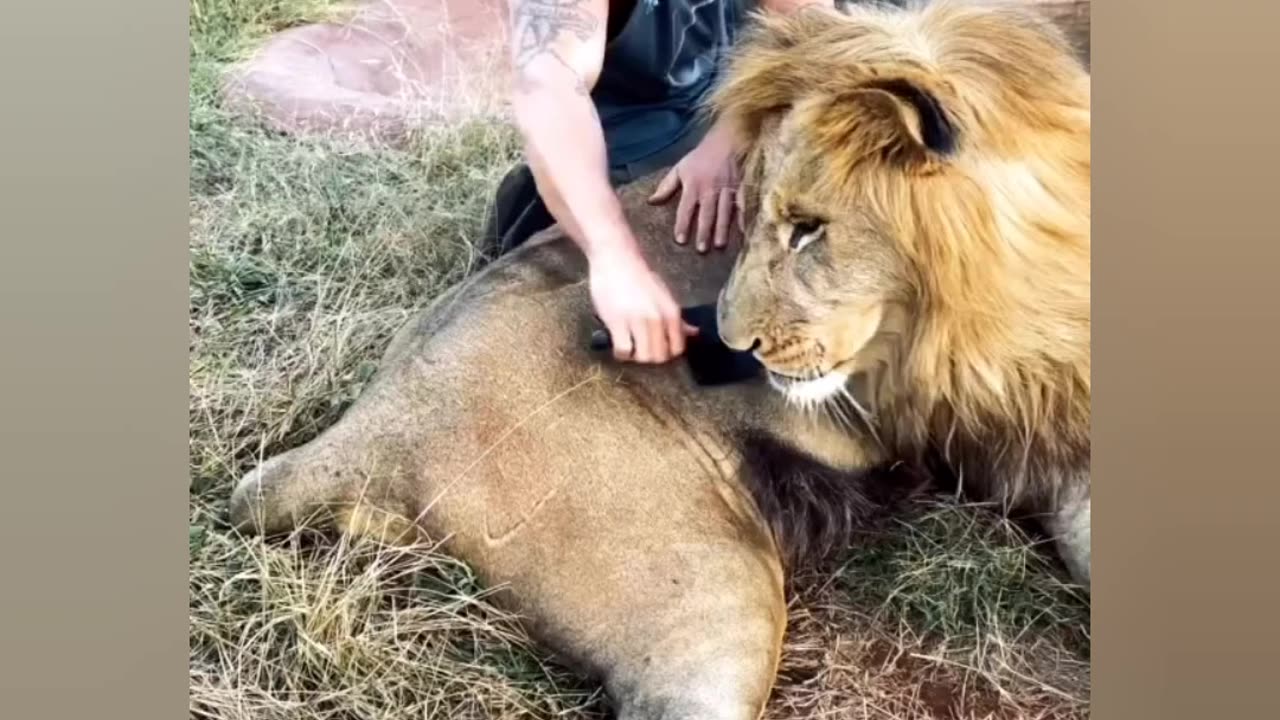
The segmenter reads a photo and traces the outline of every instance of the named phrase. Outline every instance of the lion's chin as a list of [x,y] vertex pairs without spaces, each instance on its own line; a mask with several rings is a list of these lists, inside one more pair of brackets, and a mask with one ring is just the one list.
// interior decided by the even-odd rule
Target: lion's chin
[[768,371],[767,376],[772,387],[783,394],[789,403],[804,406],[813,406],[824,402],[840,394],[850,376],[844,372],[834,370],[823,375],[809,379],[801,379]]

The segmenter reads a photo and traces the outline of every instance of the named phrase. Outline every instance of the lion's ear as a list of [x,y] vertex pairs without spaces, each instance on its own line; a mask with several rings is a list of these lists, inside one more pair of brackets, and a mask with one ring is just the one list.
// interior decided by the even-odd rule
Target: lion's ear
[[956,149],[956,131],[946,112],[934,94],[923,90],[917,85],[903,79],[872,82],[868,88],[886,91],[904,105],[904,123],[914,139],[927,150],[940,156],[950,155]]
[[841,93],[818,99],[796,111],[802,115],[797,124],[808,132],[823,156],[845,165],[847,170],[869,159],[881,159],[908,170],[924,170],[935,167],[955,151],[957,142],[955,130],[949,118],[934,96],[905,81],[888,80],[869,83]]

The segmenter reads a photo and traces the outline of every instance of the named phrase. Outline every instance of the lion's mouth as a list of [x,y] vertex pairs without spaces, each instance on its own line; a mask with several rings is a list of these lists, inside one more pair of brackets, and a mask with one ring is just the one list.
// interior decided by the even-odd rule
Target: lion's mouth
[[850,376],[838,370],[833,370],[824,374],[805,377],[799,377],[781,373],[769,368],[766,373],[770,385],[785,396],[788,401],[800,405],[816,405],[841,394]]

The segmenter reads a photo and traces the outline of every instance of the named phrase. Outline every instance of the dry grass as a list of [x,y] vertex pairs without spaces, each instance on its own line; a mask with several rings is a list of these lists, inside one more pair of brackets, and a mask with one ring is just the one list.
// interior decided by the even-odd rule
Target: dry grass
[[[466,567],[430,547],[396,549],[304,535],[269,543],[237,537],[224,525],[231,480],[265,456],[304,442],[337,418],[360,389],[391,333],[422,303],[479,265],[472,243],[491,187],[517,154],[509,127],[480,121],[425,134],[403,149],[371,149],[284,138],[234,119],[219,108],[213,88],[219,70],[262,34],[327,11],[324,0],[204,0],[192,3],[190,351],[190,676],[192,717],[318,720],[332,718],[596,718],[607,712],[597,687],[566,672],[526,638],[517,620],[492,607]],[[849,552],[840,565],[797,578],[784,666],[770,718],[1085,717],[1088,713],[1088,604],[1059,581],[1052,565],[1015,527],[992,513],[939,498],[907,517],[896,531]]]
[[1013,523],[988,508],[968,506],[940,497],[922,502],[885,534],[849,551],[838,567],[812,571],[793,580],[794,599],[780,685],[774,701],[775,718],[974,718],[1087,717],[1090,688],[1088,597],[1062,581],[1050,554]]

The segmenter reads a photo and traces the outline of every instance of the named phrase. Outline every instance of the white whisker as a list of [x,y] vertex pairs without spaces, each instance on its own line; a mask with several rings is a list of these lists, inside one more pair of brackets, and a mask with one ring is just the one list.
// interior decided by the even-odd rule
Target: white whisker
[[857,411],[875,440],[883,448],[884,444],[876,430],[875,416],[865,408],[849,390],[846,385],[842,385],[840,389],[841,394],[854,408]]

